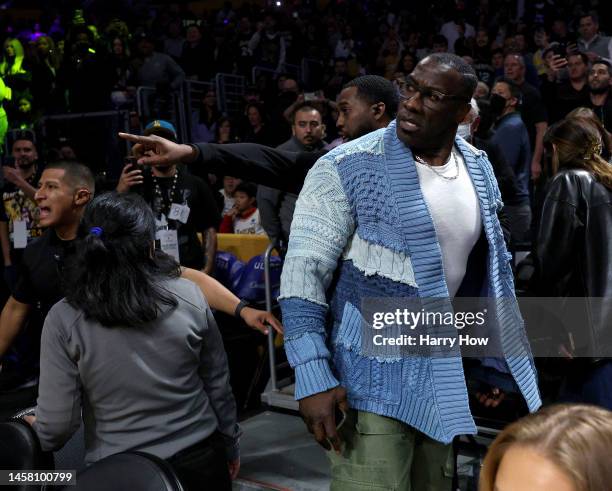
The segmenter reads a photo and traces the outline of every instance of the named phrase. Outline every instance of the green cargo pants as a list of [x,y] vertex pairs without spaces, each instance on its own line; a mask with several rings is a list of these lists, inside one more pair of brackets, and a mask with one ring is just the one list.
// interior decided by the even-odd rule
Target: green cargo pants
[[341,456],[330,451],[332,478],[331,491],[451,491],[454,465],[452,447],[438,442],[400,421],[374,414],[360,411],[350,410],[346,420],[339,431],[343,443]]

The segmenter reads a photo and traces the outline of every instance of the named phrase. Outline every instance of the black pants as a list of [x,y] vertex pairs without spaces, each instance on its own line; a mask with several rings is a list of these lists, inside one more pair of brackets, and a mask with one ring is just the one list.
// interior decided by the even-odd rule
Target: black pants
[[186,491],[228,491],[232,488],[223,438],[216,432],[203,441],[179,452],[166,460],[170,463]]

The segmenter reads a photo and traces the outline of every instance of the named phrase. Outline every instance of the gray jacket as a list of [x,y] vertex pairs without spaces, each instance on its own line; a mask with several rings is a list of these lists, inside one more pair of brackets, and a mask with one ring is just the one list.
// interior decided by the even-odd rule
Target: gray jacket
[[[287,243],[296,202],[298,195],[286,192],[259,184],[257,194],[257,206],[260,212],[262,225],[271,241],[275,239],[280,239]],[[306,152],[318,150],[323,147],[326,143],[322,141],[314,148],[304,146],[294,135],[288,140],[275,148],[293,152]]]
[[131,450],[140,450],[165,458],[201,441],[217,430],[225,437],[228,461],[237,458],[239,430],[236,420],[236,407],[229,383],[228,365],[221,337],[209,307],[199,288],[192,282],[182,279],[163,281],[162,286],[176,297],[178,306],[161,314],[155,321],[141,328],[124,327],[108,328],[85,318],[83,312],[70,306],[65,299],[57,303],[48,314],[42,332],[39,394],[34,428],[39,437],[43,450],[54,450],[61,447],[80,426],[82,412],[85,430],[86,462],[91,463],[115,453]]
[[582,38],[578,38],[577,43],[578,49],[582,52],[595,52],[598,56],[612,62],[612,38],[598,34],[589,42],[585,42]]

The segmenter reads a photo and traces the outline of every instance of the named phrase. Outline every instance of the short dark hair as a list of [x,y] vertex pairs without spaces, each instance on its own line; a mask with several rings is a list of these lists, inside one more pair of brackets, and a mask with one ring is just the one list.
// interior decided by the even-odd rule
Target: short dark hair
[[472,97],[478,82],[478,78],[475,71],[471,65],[466,62],[463,58],[451,53],[435,53],[427,56],[426,60],[431,60],[441,65],[445,65],[457,71],[461,75],[462,81],[460,91],[469,101]]
[[508,85],[510,92],[512,97],[517,99],[520,105],[522,97],[522,92],[518,84],[512,80],[506,77],[500,77],[495,80],[494,85],[498,83],[503,83]]
[[598,64],[601,64],[606,66],[609,74],[612,75],[612,64],[606,60],[601,58],[592,63],[591,68]]
[[322,116],[320,109],[318,108],[314,105],[309,102],[303,102],[298,105],[294,110],[291,115],[291,120],[293,125],[295,122],[295,118],[298,112],[307,111],[316,111]]
[[25,129],[14,129],[8,131],[6,135],[6,140],[10,146],[8,147],[12,150],[16,142],[21,141],[27,141],[31,143],[38,152],[38,148],[36,142],[36,137],[35,133],[31,130]]
[[252,197],[255,198],[257,194],[257,190],[256,185],[250,182],[243,181],[235,187],[234,193],[239,192],[244,192],[248,197]]
[[12,144],[13,144],[17,141],[21,140],[33,142],[31,143],[36,144],[36,136],[32,130],[17,129],[11,130]]
[[579,56],[585,65],[588,67],[589,63],[589,59],[587,55],[583,52],[574,52],[569,54],[568,53],[567,58],[569,62],[569,58],[576,56]]
[[448,39],[443,35],[439,34],[432,36],[432,44],[442,44],[447,46],[448,48]]
[[88,189],[92,195],[95,193],[95,179],[90,169],[83,163],[72,161],[58,161],[47,164],[44,170],[53,169],[65,170],[64,179],[75,188],[80,187]]
[[246,105],[245,110],[245,114],[248,114],[248,112],[250,108],[254,108],[258,111],[260,116],[262,119],[262,121],[266,119],[265,109],[264,108],[263,104],[262,104],[258,102],[250,102]]
[[399,101],[397,90],[393,83],[383,77],[376,75],[364,75],[354,79],[343,86],[343,90],[354,87],[357,88],[357,96],[369,104],[376,104],[381,102],[385,104],[385,113],[390,119],[394,119],[396,114]]
[[599,18],[597,12],[593,11],[589,11],[589,12],[579,16],[578,20],[578,24],[583,18],[590,17],[595,24],[599,25]]

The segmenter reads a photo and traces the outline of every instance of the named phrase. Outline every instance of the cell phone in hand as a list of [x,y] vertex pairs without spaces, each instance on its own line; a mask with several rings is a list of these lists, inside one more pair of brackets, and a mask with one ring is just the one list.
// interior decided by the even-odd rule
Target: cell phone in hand
[[[340,430],[344,424],[347,416],[345,412],[339,408],[336,404],[334,413],[336,430]],[[327,441],[331,450],[333,447],[332,443],[328,437]]]
[[142,173],[144,170],[144,165],[138,164],[137,162],[137,158],[132,156],[126,156],[124,160],[124,164],[126,165],[130,165],[131,169],[130,168],[131,171],[136,170],[140,170]]
[[[130,166],[129,171],[139,170],[144,177],[144,166],[137,163],[137,158],[132,156],[128,156],[124,158],[124,164]],[[144,186],[145,185],[141,184],[131,186],[130,191],[142,195],[144,191]]]
[[554,46],[552,50],[554,54],[563,58],[567,57],[566,56],[566,48],[564,45],[558,44],[555,46]]
[[340,406],[336,406],[335,409],[335,419],[336,429],[339,430],[344,424],[346,420],[347,415],[343,410],[338,407]]

